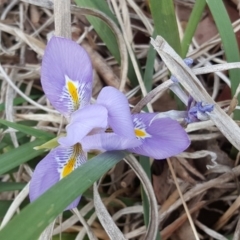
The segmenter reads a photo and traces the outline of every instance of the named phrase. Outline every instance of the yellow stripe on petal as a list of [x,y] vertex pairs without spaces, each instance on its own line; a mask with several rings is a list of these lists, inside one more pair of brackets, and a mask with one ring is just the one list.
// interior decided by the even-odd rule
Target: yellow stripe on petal
[[134,131],[137,138],[144,138],[149,136],[146,132],[145,130],[136,128],[135,127]]
[[69,174],[74,170],[74,165],[75,167],[76,160],[75,158],[71,158],[68,162],[63,169],[62,174],[62,178],[67,176]]
[[61,178],[64,178],[65,177],[72,172],[75,168],[75,167],[77,160],[78,156],[82,153],[82,148],[80,144],[79,143],[75,145],[74,145],[72,154],[69,159],[66,163],[62,170],[61,174]]
[[66,80],[66,84],[67,90],[72,101],[73,107],[73,109],[74,111],[78,109],[80,105],[80,100],[78,91],[78,87],[76,83],[73,81],[67,76],[65,76]]

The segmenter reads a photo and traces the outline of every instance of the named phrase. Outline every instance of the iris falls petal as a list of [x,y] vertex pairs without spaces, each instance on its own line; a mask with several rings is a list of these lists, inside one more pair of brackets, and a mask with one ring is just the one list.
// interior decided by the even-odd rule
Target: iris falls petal
[[[86,162],[86,157],[84,153],[80,144],[77,144],[69,148],[59,147],[52,150],[36,167],[30,182],[30,192],[29,190],[30,201],[33,201],[43,194],[46,191],[55,184],[61,179],[65,177],[78,167]],[[71,209],[77,206],[81,198],[79,197],[73,201],[66,209]]]
[[151,157],[157,159],[163,159],[180,153],[186,149],[189,145],[190,141],[186,132],[177,121],[167,118],[154,119],[155,114],[151,113],[149,114],[146,113],[142,114],[137,114],[133,115],[133,122],[134,124],[136,137],[141,141],[141,145],[137,147],[129,149],[128,150],[135,153]]
[[41,81],[44,92],[51,103],[58,111],[66,116],[88,104],[90,100],[92,92],[92,67],[90,59],[87,53],[83,48],[73,41],[71,40],[59,37],[52,37],[52,38],[47,45],[42,61],[41,76]]

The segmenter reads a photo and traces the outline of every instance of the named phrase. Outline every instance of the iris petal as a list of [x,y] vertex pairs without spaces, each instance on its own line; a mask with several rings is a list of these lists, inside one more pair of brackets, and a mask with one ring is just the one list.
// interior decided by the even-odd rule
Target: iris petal
[[[60,166],[58,161],[63,158],[62,152],[67,150],[60,147],[56,147],[58,148],[53,149],[44,159],[39,162],[34,171],[30,184],[29,196],[31,202],[38,198],[40,196],[59,181],[60,179],[59,166]],[[65,210],[71,209],[77,206],[80,200],[80,197],[79,197],[73,201]],[[83,162],[79,163],[75,166],[79,166],[84,163]],[[71,151],[67,151],[70,152],[71,154]]]
[[139,146],[128,150],[130,151],[139,154],[151,157],[157,159],[163,159],[180,153],[186,149],[190,145],[190,141],[187,134],[178,122],[169,118],[164,118],[156,119],[151,122],[151,121],[155,114],[135,114],[132,119],[138,119],[138,124],[142,123],[142,126],[145,126],[145,129],[149,136],[140,140],[143,143]]
[[135,147],[140,145],[141,143],[136,137],[132,138],[130,138],[122,137],[114,133],[99,133],[101,134],[96,134],[85,137],[82,141],[82,146],[84,150],[88,151],[94,149],[100,150],[102,151],[121,150],[126,150],[126,149]]
[[72,146],[77,143],[81,142],[82,138],[84,137],[91,131],[95,128],[102,128],[104,129],[104,131],[107,126],[107,110],[105,107],[95,104],[97,105],[90,105],[83,108],[73,113],[71,117],[71,121],[69,125],[66,127],[67,135],[66,137],[62,137],[57,141],[62,145],[68,147]]
[[82,107],[88,104],[90,100],[92,91],[92,65],[89,56],[83,48],[73,41],[59,37],[52,37],[52,38],[47,45],[43,58],[41,72],[41,81],[44,92],[51,103],[59,112],[67,116],[77,109]]
[[120,136],[132,138],[135,137],[132,120],[130,111],[127,99],[124,94],[115,88],[113,87],[104,87],[100,93],[97,99],[97,103],[102,105],[107,108],[108,111],[109,123],[110,126],[116,134]]

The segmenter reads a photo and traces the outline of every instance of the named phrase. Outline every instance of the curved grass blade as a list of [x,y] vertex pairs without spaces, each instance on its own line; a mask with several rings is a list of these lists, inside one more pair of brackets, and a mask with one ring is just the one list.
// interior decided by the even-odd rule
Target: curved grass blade
[[80,195],[97,180],[104,174],[124,157],[128,154],[122,151],[113,151],[111,152],[107,152],[93,158],[85,164],[74,171],[55,185],[35,201],[29,205],[18,215],[13,218],[0,232],[0,239],[18,239],[20,235],[22,240],[37,239],[41,233],[70,203]]
[[34,141],[24,144],[17,148],[13,149],[10,151],[5,153],[0,156],[0,175],[1,175],[18,166],[40,155],[45,151],[41,150],[36,151],[33,148],[44,143],[47,140],[42,139],[38,139]]
[[11,122],[1,119],[0,120],[0,124],[2,124],[8,127],[10,127],[26,134],[32,136],[39,138],[50,139],[55,137],[55,135],[47,132],[43,131],[30,127],[24,125]]
[[201,18],[201,17],[206,5],[206,1],[202,0],[196,0],[187,25],[181,45],[182,47],[182,55],[183,59],[185,57],[187,53],[193,37],[196,30],[198,24]]

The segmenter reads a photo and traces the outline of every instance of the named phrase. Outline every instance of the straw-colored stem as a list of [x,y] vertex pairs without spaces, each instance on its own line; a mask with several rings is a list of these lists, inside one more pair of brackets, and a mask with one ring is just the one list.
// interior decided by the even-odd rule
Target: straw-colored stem
[[70,0],[54,0],[54,13],[55,31],[55,35],[67,38],[71,38],[71,13],[70,6],[71,8]]

